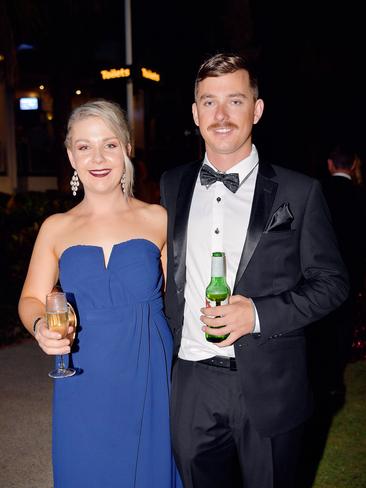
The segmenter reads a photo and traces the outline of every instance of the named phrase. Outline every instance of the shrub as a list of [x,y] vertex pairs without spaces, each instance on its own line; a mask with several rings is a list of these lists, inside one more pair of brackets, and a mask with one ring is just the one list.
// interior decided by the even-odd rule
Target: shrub
[[0,309],[3,313],[0,328],[0,344],[9,343],[27,334],[19,320],[17,312],[17,305],[27,270],[33,247],[40,225],[49,215],[65,211],[76,204],[70,195],[55,191],[29,192],[19,193],[9,197],[0,193],[0,287],[2,291],[0,298]]

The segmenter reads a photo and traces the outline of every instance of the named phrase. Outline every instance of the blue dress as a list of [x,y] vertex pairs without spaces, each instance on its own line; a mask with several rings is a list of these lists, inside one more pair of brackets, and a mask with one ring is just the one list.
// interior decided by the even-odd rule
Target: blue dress
[[169,397],[172,350],[172,337],[164,315],[161,292],[162,276],[160,265],[160,251],[155,244],[145,239],[134,239],[114,245],[107,265],[105,267],[103,249],[97,246],[78,245],[67,248],[60,258],[60,282],[71,303],[75,304],[79,318],[79,325],[70,360],[80,373],[70,378],[54,380],[53,419],[53,454],[54,488],[181,488],[181,484],[171,451],[169,420]]

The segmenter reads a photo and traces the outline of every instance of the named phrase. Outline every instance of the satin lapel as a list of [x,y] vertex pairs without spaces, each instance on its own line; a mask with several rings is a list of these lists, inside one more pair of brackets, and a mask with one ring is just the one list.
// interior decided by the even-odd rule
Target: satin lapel
[[176,207],[176,214],[174,226],[174,236],[173,240],[174,256],[174,276],[179,296],[182,296],[185,282],[186,249],[187,241],[187,229],[190,207],[194,189],[198,173],[201,166],[202,162],[197,162],[192,165],[186,172],[182,178],[178,191],[178,195]]
[[273,170],[270,166],[260,163],[256,184],[248,230],[235,281],[234,291],[244,273],[250,260],[261,237],[263,231],[268,220],[276,193],[278,184],[270,179],[268,177],[275,175]]

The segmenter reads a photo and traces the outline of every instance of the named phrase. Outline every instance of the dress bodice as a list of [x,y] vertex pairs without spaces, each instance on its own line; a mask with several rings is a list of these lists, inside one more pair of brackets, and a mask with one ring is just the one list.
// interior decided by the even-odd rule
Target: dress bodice
[[162,277],[160,259],[160,250],[154,243],[146,239],[132,239],[114,245],[110,255],[109,262],[105,265],[103,248],[99,246],[87,245],[77,245],[69,247],[63,252],[59,260],[61,285],[63,290],[70,295],[70,289],[73,296],[68,296],[71,302],[77,304],[78,312],[81,317],[87,312],[124,307],[148,301],[154,301],[161,297]]

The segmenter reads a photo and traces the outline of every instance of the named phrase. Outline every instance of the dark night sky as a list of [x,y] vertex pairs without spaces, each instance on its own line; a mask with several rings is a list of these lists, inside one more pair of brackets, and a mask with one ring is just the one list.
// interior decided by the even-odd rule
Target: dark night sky
[[[346,137],[353,139],[361,156],[365,157],[365,144],[363,134],[363,120],[366,107],[365,92],[365,76],[362,72],[365,56],[364,27],[359,3],[352,0],[339,4],[326,0],[301,0],[289,2],[257,0],[213,0],[205,1],[131,0],[132,6],[134,61],[162,72],[162,82],[154,99],[152,110],[158,121],[161,162],[162,166],[179,164],[188,156],[195,156],[196,148],[189,150],[190,140],[183,133],[194,129],[191,114],[192,91],[195,72],[203,58],[220,50],[247,51],[256,57],[260,75],[261,95],[265,102],[265,113],[260,123],[255,129],[254,138],[262,154],[288,166],[310,173],[316,173],[323,162],[330,144],[337,138]],[[90,0],[50,2],[35,1],[27,2],[18,0],[11,5],[35,5],[36,9],[28,15],[30,28],[26,27],[25,18],[17,26],[17,41],[35,42],[44,66],[57,67],[58,73],[71,72],[74,79],[95,74],[99,66],[124,64],[124,5],[122,0],[97,1]],[[41,27],[37,27],[37,15],[41,20]]]
[[[263,119],[255,130],[256,141],[264,154],[305,171],[317,171],[316,165],[322,162],[330,145],[338,138],[352,138],[360,153],[365,154],[363,119],[366,107],[365,89],[366,83],[363,66],[365,55],[364,22],[360,3],[352,0],[342,3],[324,0],[300,0],[291,2],[258,0],[246,1],[197,1],[190,0],[174,2],[160,0],[156,2],[135,1],[133,5],[140,4],[138,11],[142,13],[143,22],[135,27],[137,55],[157,63],[166,73],[169,85],[178,84],[181,95],[179,113],[183,113],[185,124],[190,123],[190,104],[192,100],[192,86],[197,66],[204,56],[221,49],[248,51],[256,56],[260,75],[261,94],[265,101],[265,111]],[[162,5],[166,5],[170,22],[162,22]],[[140,34],[139,28],[148,33],[147,38]]]

